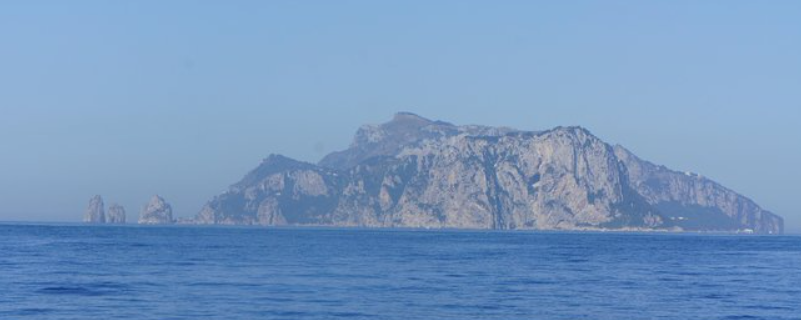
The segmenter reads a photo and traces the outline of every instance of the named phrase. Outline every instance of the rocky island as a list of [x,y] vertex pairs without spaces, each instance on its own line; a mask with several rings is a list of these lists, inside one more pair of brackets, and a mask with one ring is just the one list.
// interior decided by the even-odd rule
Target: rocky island
[[83,219],[83,223],[100,224],[123,224],[126,222],[125,209],[121,206],[117,204],[112,204],[106,213],[103,198],[99,195],[95,195],[90,199],[89,204],[85,212]]
[[278,155],[271,155],[226,192],[209,201],[193,221],[200,224],[344,226],[381,227],[504,229],[566,230],[621,230],[716,231],[776,234],[783,232],[783,218],[761,208],[751,200],[699,175],[679,172],[642,160],[623,147],[607,144],[582,127],[559,127],[544,131],[530,131],[480,126],[459,126],[441,121],[434,121],[409,113],[399,113],[388,123],[360,127],[349,149],[330,154],[316,164],[302,162]]
[[[103,199],[99,194],[91,198],[83,218],[84,223],[99,224],[122,224],[126,223],[126,212],[124,207],[116,203],[112,203],[106,212]],[[150,200],[142,209],[138,223],[151,225],[160,224],[171,224],[176,222],[173,218],[171,205],[166,202],[162,197],[155,195]],[[195,223],[192,219],[189,223]]]
[[84,214],[83,218],[83,222],[85,223],[102,224],[106,222],[105,207],[103,199],[100,195],[94,195],[90,200],[87,208]]
[[109,206],[107,213],[107,222],[114,224],[122,224],[126,223],[126,213],[124,207],[118,204],[114,203]]
[[163,224],[171,224],[175,222],[173,218],[171,205],[166,202],[163,198],[155,194],[150,200],[148,204],[145,205],[140,213],[139,224],[146,224],[150,225]]

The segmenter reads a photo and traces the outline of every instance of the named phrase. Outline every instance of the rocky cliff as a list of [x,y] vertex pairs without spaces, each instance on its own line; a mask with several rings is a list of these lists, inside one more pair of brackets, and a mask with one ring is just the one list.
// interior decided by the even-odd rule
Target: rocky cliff
[[109,206],[107,214],[107,223],[116,224],[122,224],[126,223],[126,213],[124,207],[118,204],[113,204]]
[[621,146],[615,146],[615,154],[625,166],[632,188],[650,204],[658,208],[662,215],[676,225],[688,230],[720,229],[724,230],[749,229],[759,233],[781,233],[784,227],[782,218],[761,208],[754,202],[698,174],[687,172],[678,172],[640,159]]
[[782,219],[762,209],[751,201],[707,179],[675,172],[643,161],[621,147],[612,147],[581,127],[562,127],[540,132],[478,126],[459,126],[439,121],[433,121],[408,113],[400,113],[391,121],[382,125],[361,127],[349,149],[328,155],[318,165],[301,162],[277,155],[270,156],[225,193],[210,201],[195,218],[196,223],[213,224],[310,225],[389,227],[567,230],[675,230],[782,232]]
[[97,223],[101,224],[106,222],[106,218],[103,199],[100,195],[96,195],[90,199],[88,206],[84,214],[83,221],[85,223]]
[[175,222],[172,213],[172,207],[161,197],[155,194],[151,199],[148,204],[144,206],[140,214],[139,224],[171,224]]

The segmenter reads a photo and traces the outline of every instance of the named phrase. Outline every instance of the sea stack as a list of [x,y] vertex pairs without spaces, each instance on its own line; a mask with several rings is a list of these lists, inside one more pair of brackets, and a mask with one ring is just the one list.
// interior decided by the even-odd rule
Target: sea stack
[[147,224],[151,225],[158,224],[170,224],[174,223],[171,206],[161,197],[157,195],[154,195],[149,202],[140,213],[139,224]]
[[106,219],[106,223],[117,224],[122,224],[126,223],[126,212],[124,208],[120,205],[115,203],[109,206]]
[[106,222],[104,208],[104,203],[102,198],[100,195],[96,195],[90,199],[89,204],[85,212],[83,220],[86,223],[92,223],[101,224]]

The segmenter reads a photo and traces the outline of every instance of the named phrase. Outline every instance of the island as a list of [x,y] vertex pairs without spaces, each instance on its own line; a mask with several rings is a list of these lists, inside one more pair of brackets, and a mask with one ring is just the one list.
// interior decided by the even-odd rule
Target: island
[[778,234],[783,232],[783,219],[759,206],[753,201],[699,174],[675,171],[643,160],[622,146],[608,144],[583,127],[559,127],[542,131],[526,131],[509,128],[474,125],[459,126],[443,121],[433,121],[411,113],[401,112],[387,123],[360,127],[349,149],[329,154],[316,164],[299,161],[280,155],[271,155],[226,191],[210,200],[192,221],[198,224],[227,225],[449,228],[514,230],[564,230],[697,231]]

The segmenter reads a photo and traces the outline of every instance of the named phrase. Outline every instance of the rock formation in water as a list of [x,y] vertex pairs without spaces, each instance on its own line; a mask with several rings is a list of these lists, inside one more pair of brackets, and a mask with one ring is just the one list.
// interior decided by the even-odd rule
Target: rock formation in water
[[89,204],[86,210],[83,218],[83,222],[88,223],[102,224],[106,222],[106,217],[104,209],[104,203],[102,198],[100,195],[96,195],[90,199]]
[[387,124],[361,127],[349,149],[328,155],[317,165],[293,160],[279,155],[270,156],[229,190],[210,201],[195,218],[196,223],[209,224],[312,225],[339,226],[504,229],[575,230],[634,230],[739,231],[763,233],[782,233],[783,219],[762,209],[752,201],[714,182],[697,175],[680,173],[641,160],[622,147],[609,145],[581,127],[562,127],[540,132],[478,126],[459,126],[439,121],[433,121],[408,113],[400,113]]
[[172,208],[163,198],[157,195],[154,195],[146,206],[141,211],[139,220],[139,224],[171,224],[175,222],[172,215]]
[[109,206],[106,217],[107,223],[116,224],[122,224],[126,223],[126,213],[124,207],[115,203]]

